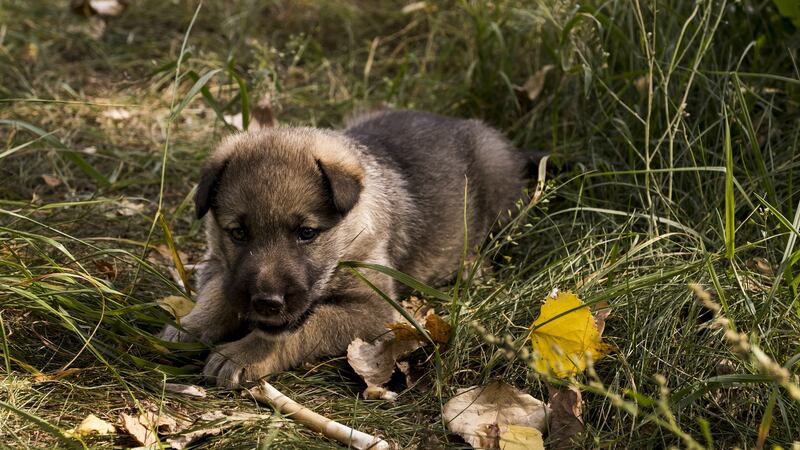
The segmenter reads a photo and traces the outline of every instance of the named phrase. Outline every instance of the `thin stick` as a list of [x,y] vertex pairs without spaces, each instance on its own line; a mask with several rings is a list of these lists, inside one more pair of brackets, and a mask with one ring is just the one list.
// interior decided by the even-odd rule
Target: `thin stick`
[[262,382],[248,391],[257,401],[269,404],[282,414],[322,434],[327,437],[359,450],[390,450],[394,447],[388,442],[375,436],[355,430],[342,424],[322,416],[301,405],[289,398],[265,381]]

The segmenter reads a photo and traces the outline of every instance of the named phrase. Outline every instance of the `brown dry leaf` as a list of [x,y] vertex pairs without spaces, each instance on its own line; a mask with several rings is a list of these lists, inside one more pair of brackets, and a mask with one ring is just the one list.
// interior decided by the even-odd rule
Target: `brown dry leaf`
[[556,66],[550,65],[545,65],[534,74],[527,79],[522,88],[528,96],[529,100],[533,101],[539,96],[543,89],[547,73]]
[[206,390],[199,386],[193,385],[189,385],[170,383],[165,383],[164,387],[166,391],[194,397],[203,398],[207,396]]
[[54,176],[46,174],[42,174],[41,177],[47,186],[53,188],[60,186],[63,182],[58,178]]
[[69,368],[64,370],[59,370],[55,372],[47,374],[41,373],[37,374],[34,378],[34,382],[40,383],[56,381],[80,372],[81,369],[77,368]]
[[542,433],[538,429],[530,427],[515,425],[509,425],[508,430],[500,434],[499,439],[499,444],[500,450],[544,450],[544,445]]
[[425,319],[424,327],[429,333],[433,341],[439,344],[445,344],[450,340],[451,327],[449,323],[436,314],[433,310],[429,310]]
[[396,339],[402,341],[422,341],[425,339],[420,334],[413,326],[408,323],[404,322],[390,323],[386,327],[394,333]]
[[97,259],[92,261],[98,271],[100,275],[109,280],[114,280],[118,276],[118,272],[114,264],[105,260],[101,260]]
[[363,393],[363,397],[368,400],[381,400],[392,401],[396,400],[398,394],[383,387],[379,386],[368,386]]
[[553,443],[553,449],[564,449],[573,448],[573,444],[570,442],[571,438],[584,431],[584,425],[582,417],[582,398],[580,390],[573,386],[570,386],[561,388],[548,384],[550,416],[550,426],[549,438]]
[[122,199],[118,204],[117,213],[123,216],[128,217],[136,215],[141,213],[144,211],[145,205],[144,203],[136,203],[131,201],[127,199]]
[[[171,268],[174,264],[172,254],[169,248],[166,244],[161,244],[150,247],[157,252],[155,254],[151,253],[148,257],[150,261],[160,265],[165,265]],[[177,253],[182,262],[186,262],[190,260],[185,252],[178,250]]]
[[404,309],[411,313],[415,320],[419,323],[423,322],[428,312],[434,308],[429,304],[415,296],[411,296],[400,302]]
[[214,411],[202,414],[200,418],[193,424],[191,428],[178,434],[171,436],[166,439],[173,449],[180,450],[184,449],[192,443],[205,437],[216,435],[229,428],[241,425],[247,423],[267,419],[271,417],[270,415],[264,415],[239,412],[228,413],[220,411]]
[[380,386],[388,382],[395,369],[397,359],[421,347],[419,340],[397,340],[393,333],[389,333],[387,336],[373,343],[368,343],[357,337],[348,347],[347,354],[348,362],[369,386]]
[[763,275],[770,277],[774,277],[774,271],[771,265],[765,258],[759,257],[754,257],[747,261],[747,267],[758,272]]
[[541,431],[545,429],[550,408],[541,401],[499,380],[484,387],[475,386],[458,390],[456,395],[444,405],[443,414],[449,430],[462,436],[465,441],[476,448],[499,448],[499,437],[509,430],[509,424],[536,428]]
[[93,414],[89,414],[76,428],[69,432],[70,435],[85,436],[93,434],[103,435],[114,434],[116,430],[113,424],[99,418]]
[[173,418],[164,414],[159,415],[155,412],[150,411],[135,416],[124,413],[120,415],[123,429],[140,444],[144,446],[150,446],[159,443],[158,432],[169,434],[177,432],[186,427],[184,423],[180,424]]
[[602,336],[604,329],[606,320],[611,313],[611,309],[607,301],[603,301],[596,304],[592,306],[593,315],[597,328],[599,336]]
[[158,300],[158,304],[159,306],[172,314],[178,322],[183,317],[187,315],[194,308],[194,301],[182,296],[171,295]]

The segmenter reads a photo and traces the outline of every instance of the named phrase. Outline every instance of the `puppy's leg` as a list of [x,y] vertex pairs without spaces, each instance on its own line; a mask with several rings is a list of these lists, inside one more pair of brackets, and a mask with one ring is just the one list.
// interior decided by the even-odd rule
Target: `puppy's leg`
[[252,332],[240,340],[218,346],[208,358],[203,375],[215,380],[218,385],[232,388],[246,382],[256,381],[266,375],[296,367],[304,362],[311,361],[323,356],[342,354],[355,337],[371,340],[386,332],[385,324],[400,321],[400,315],[381,299],[373,294],[360,300],[348,300],[318,306],[305,323],[298,329],[288,334],[278,337],[268,337],[259,331]]
[[226,336],[234,332],[240,325],[240,320],[234,308],[226,302],[223,289],[223,278],[218,275],[207,280],[199,291],[197,301],[192,311],[180,320],[181,329],[169,325],[161,332],[161,338],[167,341],[178,342],[194,342],[199,341],[210,345],[220,341]]

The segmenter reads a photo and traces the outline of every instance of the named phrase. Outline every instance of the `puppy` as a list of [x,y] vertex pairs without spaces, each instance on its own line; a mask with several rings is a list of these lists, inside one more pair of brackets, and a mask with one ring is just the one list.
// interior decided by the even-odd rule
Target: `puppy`
[[[204,374],[222,386],[233,387],[323,356],[342,354],[354,338],[373,339],[385,332],[385,324],[401,320],[399,314],[370,288],[336,265],[341,260],[358,260],[392,267],[430,284],[449,280],[458,268],[464,244],[464,201],[467,205],[466,230],[470,248],[479,245],[500,215],[504,215],[522,194],[525,160],[503,136],[479,121],[455,119],[416,111],[383,111],[358,118],[342,131],[288,127],[268,128],[236,134],[224,140],[205,165],[195,198],[197,218],[205,217],[208,248],[195,308],[180,321],[181,329],[168,326],[161,335],[170,342],[199,340],[215,347],[205,365]],[[408,291],[392,279],[375,271],[362,271],[372,283],[392,298]]]

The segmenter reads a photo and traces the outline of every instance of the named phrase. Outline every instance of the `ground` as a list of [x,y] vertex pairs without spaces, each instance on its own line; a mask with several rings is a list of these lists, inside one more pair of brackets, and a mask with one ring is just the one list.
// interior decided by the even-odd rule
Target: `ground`
[[[202,347],[166,345],[153,336],[172,317],[157,302],[168,295],[183,295],[168,248],[176,247],[184,263],[197,263],[203,251],[202,225],[193,217],[191,196],[203,158],[230,129],[221,118],[247,110],[266,96],[279,123],[338,127],[351,112],[377,107],[413,108],[484,120],[502,130],[518,147],[552,154],[541,201],[518,212],[520,225],[495,233],[482,249],[491,269],[445,290],[451,301],[431,299],[440,314],[456,326],[449,345],[427,364],[424,381],[409,389],[398,383],[399,397],[394,403],[359,399],[363,384],[341,356],[269,378],[292,398],[329,417],[396,442],[403,448],[465,448],[460,438],[446,431],[440,407],[459,388],[503,379],[539,398],[547,398],[545,379],[489,341],[472,324],[522,341],[551,289],[573,290],[589,305],[608,301],[611,311],[603,336],[615,350],[594,365],[596,374],[581,375],[570,382],[583,388],[586,430],[575,446],[617,448],[790,446],[800,439],[800,401],[790,393],[798,383],[800,337],[799,263],[800,195],[798,30],[779,0],[680,0],[403,2],[399,1],[134,1],[119,17],[88,17],[72,12],[67,1],[4,0],[0,6],[0,372],[0,448],[48,448],[69,443],[60,435],[91,413],[113,422],[123,413],[154,404],[173,415],[190,419],[212,410],[261,412],[271,417],[202,441],[204,447],[329,448],[336,445],[239,394],[210,388],[208,398],[197,400],[162,391],[163,381],[201,384]],[[91,447],[132,446],[134,442],[125,435],[86,438]],[[710,292],[710,304],[699,303],[697,293]]]

